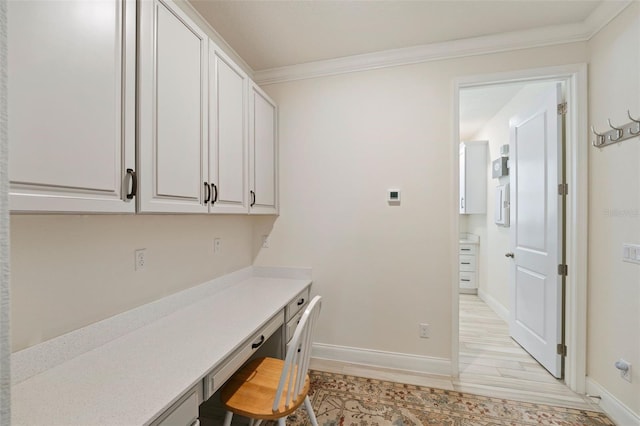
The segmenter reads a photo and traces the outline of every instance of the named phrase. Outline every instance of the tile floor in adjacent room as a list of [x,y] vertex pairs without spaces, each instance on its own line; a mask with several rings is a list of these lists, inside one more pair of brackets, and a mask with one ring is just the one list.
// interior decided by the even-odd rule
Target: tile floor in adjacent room
[[317,370],[437,388],[446,389],[501,398],[596,411],[601,411],[597,404],[588,397],[576,394],[561,381],[554,378],[525,351],[509,337],[507,324],[477,296],[460,294],[460,376],[456,379],[444,376],[430,375],[417,372],[389,369],[315,359],[311,363],[311,368]]

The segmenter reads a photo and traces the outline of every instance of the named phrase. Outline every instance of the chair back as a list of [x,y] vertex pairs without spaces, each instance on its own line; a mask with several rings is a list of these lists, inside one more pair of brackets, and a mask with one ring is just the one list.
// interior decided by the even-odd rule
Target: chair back
[[321,306],[321,296],[315,296],[305,310],[297,326],[289,345],[282,373],[274,400],[273,411],[277,411],[284,397],[285,408],[290,407],[293,400],[297,399],[303,391],[308,371],[311,352],[312,336]]

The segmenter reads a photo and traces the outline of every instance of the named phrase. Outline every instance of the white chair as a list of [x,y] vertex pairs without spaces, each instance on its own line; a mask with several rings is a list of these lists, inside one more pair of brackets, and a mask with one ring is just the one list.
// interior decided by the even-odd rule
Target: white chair
[[250,426],[257,426],[264,420],[278,420],[279,426],[284,426],[287,416],[295,411],[304,402],[308,415],[313,426],[318,425],[308,394],[310,383],[308,370],[311,351],[312,335],[321,307],[321,297],[316,295],[305,310],[291,340],[285,360],[270,358],[261,358],[253,360],[234,374],[224,386],[221,393],[221,400],[227,411],[223,426],[230,426],[234,413],[251,418]]

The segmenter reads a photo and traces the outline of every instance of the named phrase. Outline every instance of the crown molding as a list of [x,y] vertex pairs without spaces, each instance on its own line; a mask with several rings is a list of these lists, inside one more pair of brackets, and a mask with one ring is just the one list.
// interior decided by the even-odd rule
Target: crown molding
[[603,1],[582,23],[552,26],[527,30],[431,44],[339,58],[255,71],[254,78],[258,84],[263,85],[362,71],[440,60],[487,54],[585,41],[591,38],[634,1],[626,0],[618,2]]

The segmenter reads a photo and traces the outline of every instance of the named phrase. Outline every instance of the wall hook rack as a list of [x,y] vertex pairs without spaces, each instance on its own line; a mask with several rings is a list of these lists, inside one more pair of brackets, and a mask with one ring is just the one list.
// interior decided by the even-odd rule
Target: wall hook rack
[[629,110],[627,112],[628,116],[631,121],[622,126],[614,126],[609,118],[607,121],[611,129],[600,134],[592,125],[591,130],[595,137],[595,138],[592,142],[592,146],[600,148],[614,144],[640,135],[640,119],[632,117],[632,116]]

